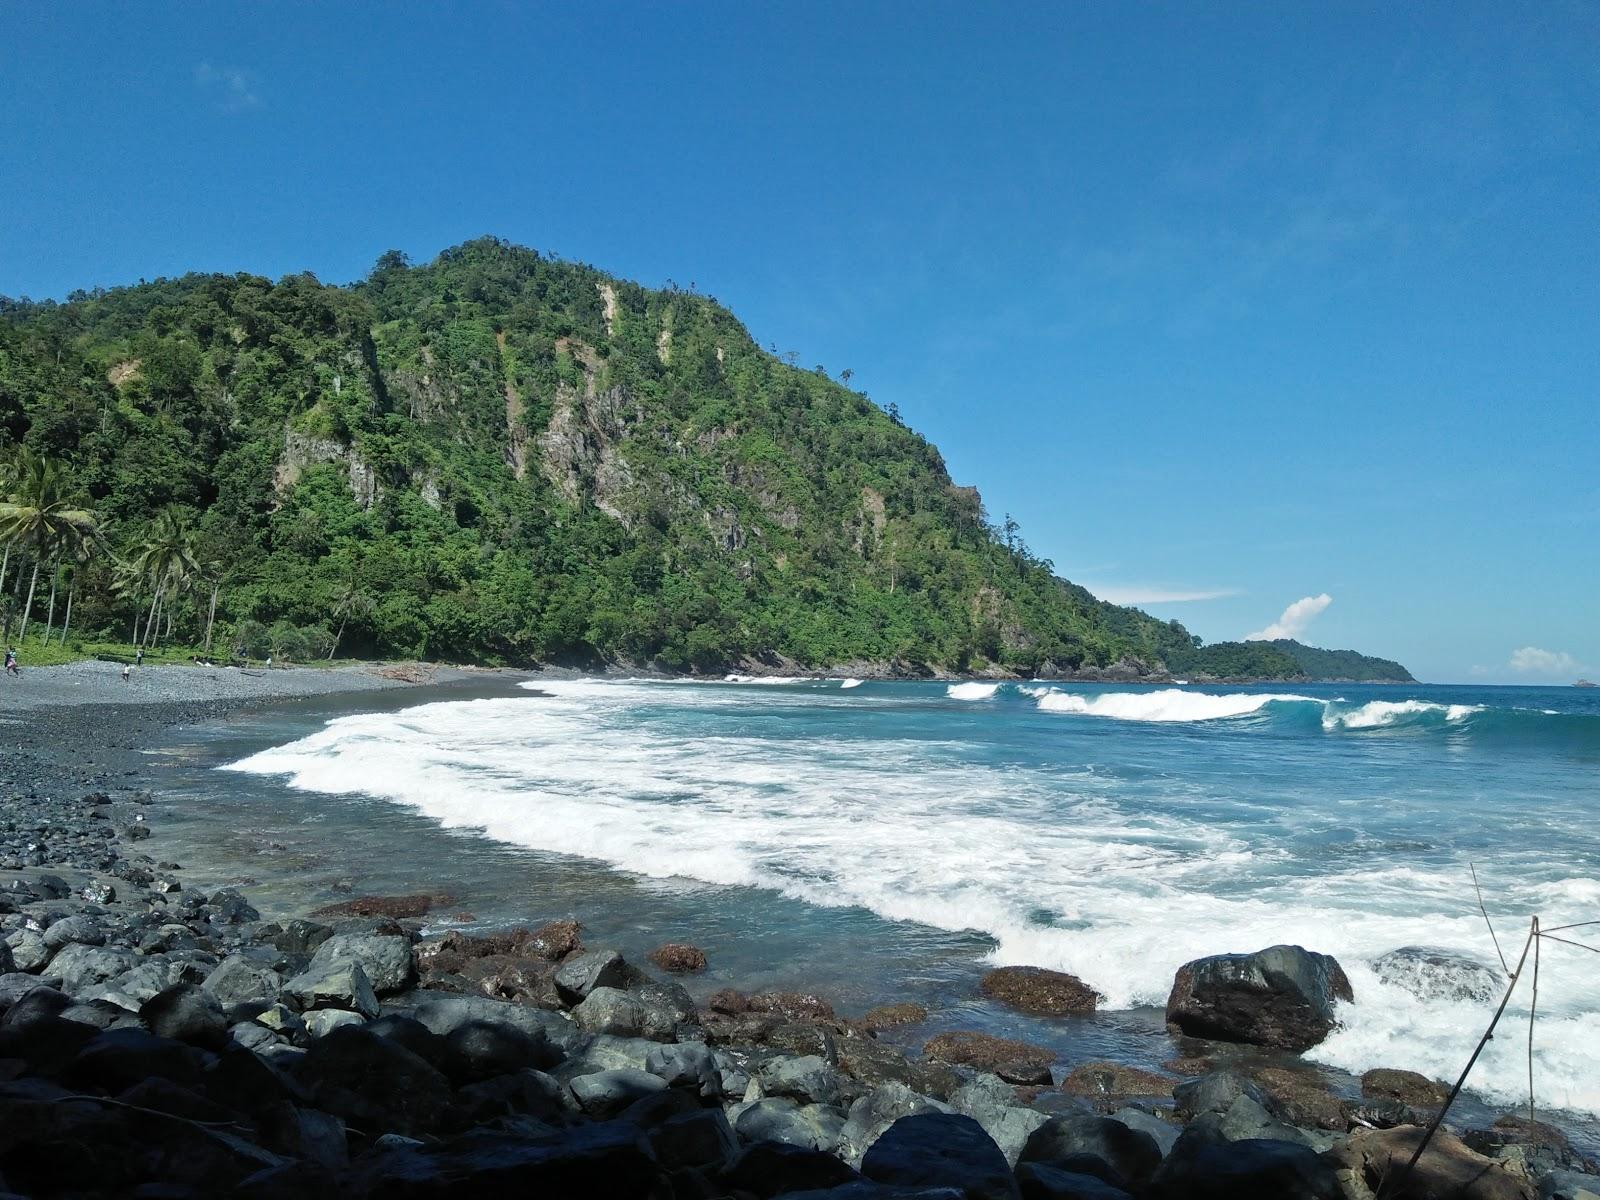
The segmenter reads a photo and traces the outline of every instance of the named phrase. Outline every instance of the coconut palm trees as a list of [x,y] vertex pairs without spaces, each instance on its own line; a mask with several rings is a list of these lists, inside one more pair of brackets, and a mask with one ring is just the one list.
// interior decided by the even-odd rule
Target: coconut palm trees
[[151,601],[141,638],[135,621],[135,642],[142,646],[154,645],[161,637],[161,617],[166,617],[167,633],[172,628],[171,601],[180,593],[191,588],[202,573],[194,531],[177,511],[169,510],[160,515],[123,569],[125,585],[141,594],[144,588],[150,589]]
[[[21,450],[12,464],[12,480],[4,501],[0,503],[0,543],[32,556],[32,571],[17,640],[25,640],[41,564],[50,561],[53,579],[62,554],[73,551],[97,532],[95,514],[71,498],[68,472],[64,462]],[[51,601],[52,623],[55,585],[52,581]],[[9,564],[9,552],[4,561]]]

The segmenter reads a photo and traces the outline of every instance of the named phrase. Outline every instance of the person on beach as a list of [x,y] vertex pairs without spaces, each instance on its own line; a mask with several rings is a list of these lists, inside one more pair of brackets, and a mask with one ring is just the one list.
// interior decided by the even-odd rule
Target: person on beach
[[134,664],[134,666],[142,666],[143,656],[143,649],[141,647],[136,649]]
[[16,655],[14,648],[8,647],[5,654],[4,663],[5,672],[10,675],[20,675],[20,671]]
[[121,680],[125,683],[129,681],[131,675],[132,667],[130,664],[124,664],[121,669]]

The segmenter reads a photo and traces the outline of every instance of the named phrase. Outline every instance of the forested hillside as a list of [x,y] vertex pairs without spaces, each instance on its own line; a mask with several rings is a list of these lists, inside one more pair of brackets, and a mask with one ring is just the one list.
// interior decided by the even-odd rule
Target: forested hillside
[[[10,631],[28,605],[37,630],[47,587],[73,599],[76,630],[292,658],[349,653],[508,662],[633,663],[706,671],[773,655],[813,667],[867,661],[913,669],[1148,672],[1293,677],[1300,669],[1280,648],[1260,643],[1200,647],[1182,626],[1100,602],[1031,554],[1010,522],[994,527],[974,490],[953,485],[937,449],[846,384],[763,351],[730,313],[708,297],[679,289],[654,291],[493,239],[478,239],[415,268],[390,252],[362,283],[338,288],[301,276],[194,275],[38,304],[7,302],[0,324],[0,445],[22,486],[0,523],[10,574],[0,581]],[[92,537],[34,518],[46,501],[92,516]],[[55,471],[49,495],[39,494],[41,463]]]
[[1398,662],[1366,655],[1350,650],[1330,650],[1308,646],[1294,640],[1284,639],[1264,643],[1292,658],[1303,673],[1310,678],[1357,682],[1416,682],[1410,672]]

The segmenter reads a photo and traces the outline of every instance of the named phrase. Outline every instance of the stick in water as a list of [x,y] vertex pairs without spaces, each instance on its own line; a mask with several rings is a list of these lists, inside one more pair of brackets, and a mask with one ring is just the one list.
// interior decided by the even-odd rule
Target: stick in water
[[1443,1121],[1445,1116],[1462,1089],[1473,1067],[1489,1041],[1514,992],[1531,949],[1537,939],[1537,917],[1530,924],[1530,929],[1515,971],[1511,973],[1507,989],[1491,1021],[1445,1101],[1424,1133],[1416,1149],[1402,1171],[1395,1175],[1392,1190],[1387,1179],[1380,1194],[1392,1195],[1397,1193],[1414,1168]]

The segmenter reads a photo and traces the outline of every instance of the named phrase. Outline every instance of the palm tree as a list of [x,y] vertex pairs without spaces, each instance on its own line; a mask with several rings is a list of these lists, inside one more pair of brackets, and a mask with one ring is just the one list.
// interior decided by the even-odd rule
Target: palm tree
[[[134,576],[152,589],[152,598],[141,645],[151,644],[160,638],[158,617],[171,598],[192,586],[201,569],[198,561],[194,533],[180,513],[169,509],[158,517],[129,565]],[[168,628],[170,633],[171,614],[167,612]]]
[[0,504],[0,542],[32,552],[33,566],[18,639],[24,641],[41,563],[70,539],[92,535],[97,523],[94,513],[69,499],[67,469],[59,460],[29,454],[20,459],[18,478],[9,499]]
[[[18,477],[20,460],[28,453],[25,449],[19,448],[16,454],[0,459],[0,500],[9,501],[12,497],[11,493]],[[11,545],[9,541],[4,545],[3,554],[0,558],[0,594],[4,591],[5,580],[8,573]]]
[[334,657],[341,642],[348,619],[353,613],[364,615],[371,612],[374,605],[372,597],[366,591],[353,571],[340,582],[337,607],[334,614],[339,623],[327,657],[331,661]]
[[70,626],[74,598],[79,570],[101,552],[103,527],[96,530],[82,534],[74,539],[71,549],[72,562],[70,567],[69,588],[63,626],[60,636],[59,645],[65,646]]

